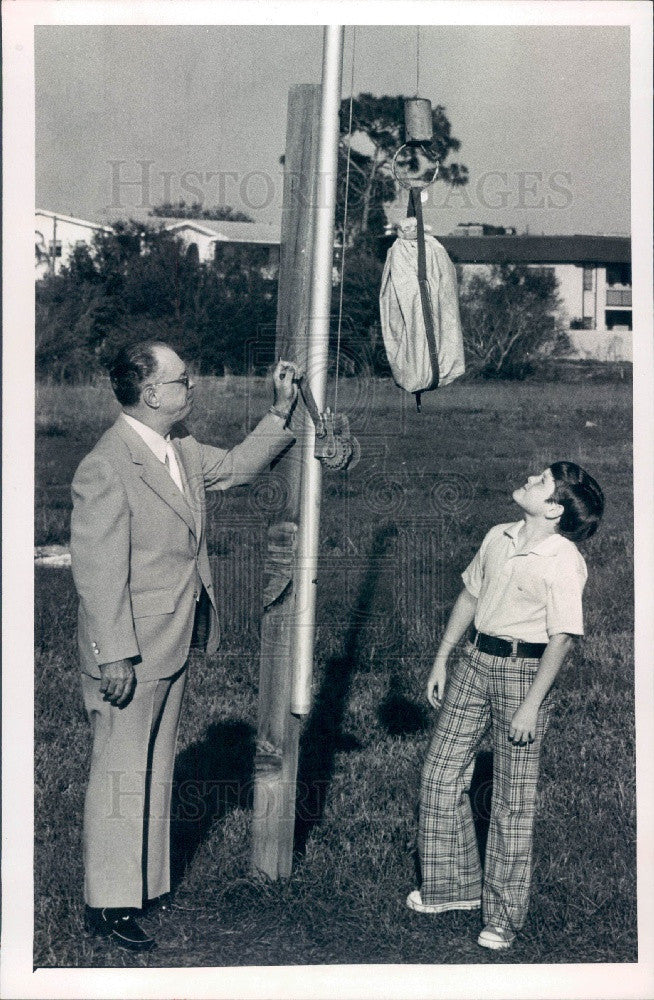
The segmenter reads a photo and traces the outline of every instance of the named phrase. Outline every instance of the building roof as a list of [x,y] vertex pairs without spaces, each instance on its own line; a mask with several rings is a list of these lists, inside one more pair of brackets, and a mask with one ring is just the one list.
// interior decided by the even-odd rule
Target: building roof
[[[629,264],[631,260],[631,238],[622,236],[563,235],[556,236],[534,235],[514,235],[460,236],[444,235],[437,237],[455,263],[503,264],[510,263],[599,265],[616,264]],[[154,227],[159,227],[172,231],[193,230],[219,242],[273,246],[281,244],[280,225],[215,220],[153,217],[137,209],[117,214],[106,211],[107,221],[103,223],[89,222],[49,211],[37,210],[37,214],[52,217],[97,229],[110,230],[107,223],[132,219]],[[379,238],[385,251],[396,238],[392,233]]]
[[165,229],[173,232],[188,229],[199,232],[212,238],[219,242],[242,243],[262,245],[280,245],[280,234],[279,229],[269,224],[200,219],[152,218],[148,220],[150,224],[159,224]]
[[82,227],[111,232],[110,227],[101,223],[93,222],[47,210],[36,209],[35,215],[49,218],[64,222],[75,224]]
[[[551,236],[521,235],[496,235],[492,236],[437,236],[455,263],[507,264],[511,263],[600,265],[613,264],[629,264],[631,260],[631,241],[629,237],[572,235]],[[384,236],[383,243],[385,248],[391,245],[395,236]]]
[[175,232],[191,229],[217,241],[271,246],[280,244],[280,224],[275,225],[258,222],[253,223],[217,220],[150,216],[145,210],[137,208],[126,208],[118,211],[106,210],[101,214],[108,225],[120,222],[124,223],[131,220],[153,228],[161,228]]

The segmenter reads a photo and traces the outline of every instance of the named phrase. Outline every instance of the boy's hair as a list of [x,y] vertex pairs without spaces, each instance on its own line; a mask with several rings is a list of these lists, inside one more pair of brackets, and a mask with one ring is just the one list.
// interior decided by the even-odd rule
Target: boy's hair
[[571,540],[577,541],[589,538],[596,532],[603,514],[604,506],[604,495],[598,483],[583,469],[574,463],[566,461],[557,461],[549,467],[555,482],[555,488],[551,500],[563,506],[563,512],[558,524],[558,533]]

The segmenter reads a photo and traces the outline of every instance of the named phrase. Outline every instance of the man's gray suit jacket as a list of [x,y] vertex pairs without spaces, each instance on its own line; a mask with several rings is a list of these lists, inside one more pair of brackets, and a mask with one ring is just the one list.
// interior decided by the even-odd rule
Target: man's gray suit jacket
[[137,679],[152,680],[172,676],[186,663],[190,648],[197,600],[203,587],[210,600],[210,626],[206,652],[214,652],[219,640],[218,609],[207,550],[205,490],[223,490],[252,481],[294,438],[275,415],[267,414],[241,444],[227,450],[199,443],[191,435],[172,438],[184,484],[184,494],[177,488],[167,469],[121,416],[79,465],[72,484],[71,554],[73,575],[79,598],[78,640],[81,671],[99,678],[101,664],[126,658],[134,662]]

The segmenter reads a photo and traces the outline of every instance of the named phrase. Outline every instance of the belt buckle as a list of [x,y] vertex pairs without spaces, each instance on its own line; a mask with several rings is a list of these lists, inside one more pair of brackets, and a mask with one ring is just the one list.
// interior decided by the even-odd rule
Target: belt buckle
[[519,640],[513,638],[511,641],[511,661],[514,662],[517,658]]
[[480,632],[475,627],[474,631],[475,635],[474,634],[473,646],[478,649],[479,647]]

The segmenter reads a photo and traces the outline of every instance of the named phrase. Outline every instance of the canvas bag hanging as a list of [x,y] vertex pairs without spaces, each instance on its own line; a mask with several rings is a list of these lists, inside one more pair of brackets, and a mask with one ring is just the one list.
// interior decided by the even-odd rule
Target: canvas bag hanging
[[418,218],[408,218],[400,224],[400,234],[388,251],[380,290],[380,311],[383,339],[390,367],[396,383],[409,392],[417,393],[450,383],[465,372],[465,367],[455,268],[442,244],[431,235],[424,235],[424,259],[420,260],[421,199],[418,193],[414,203]]

